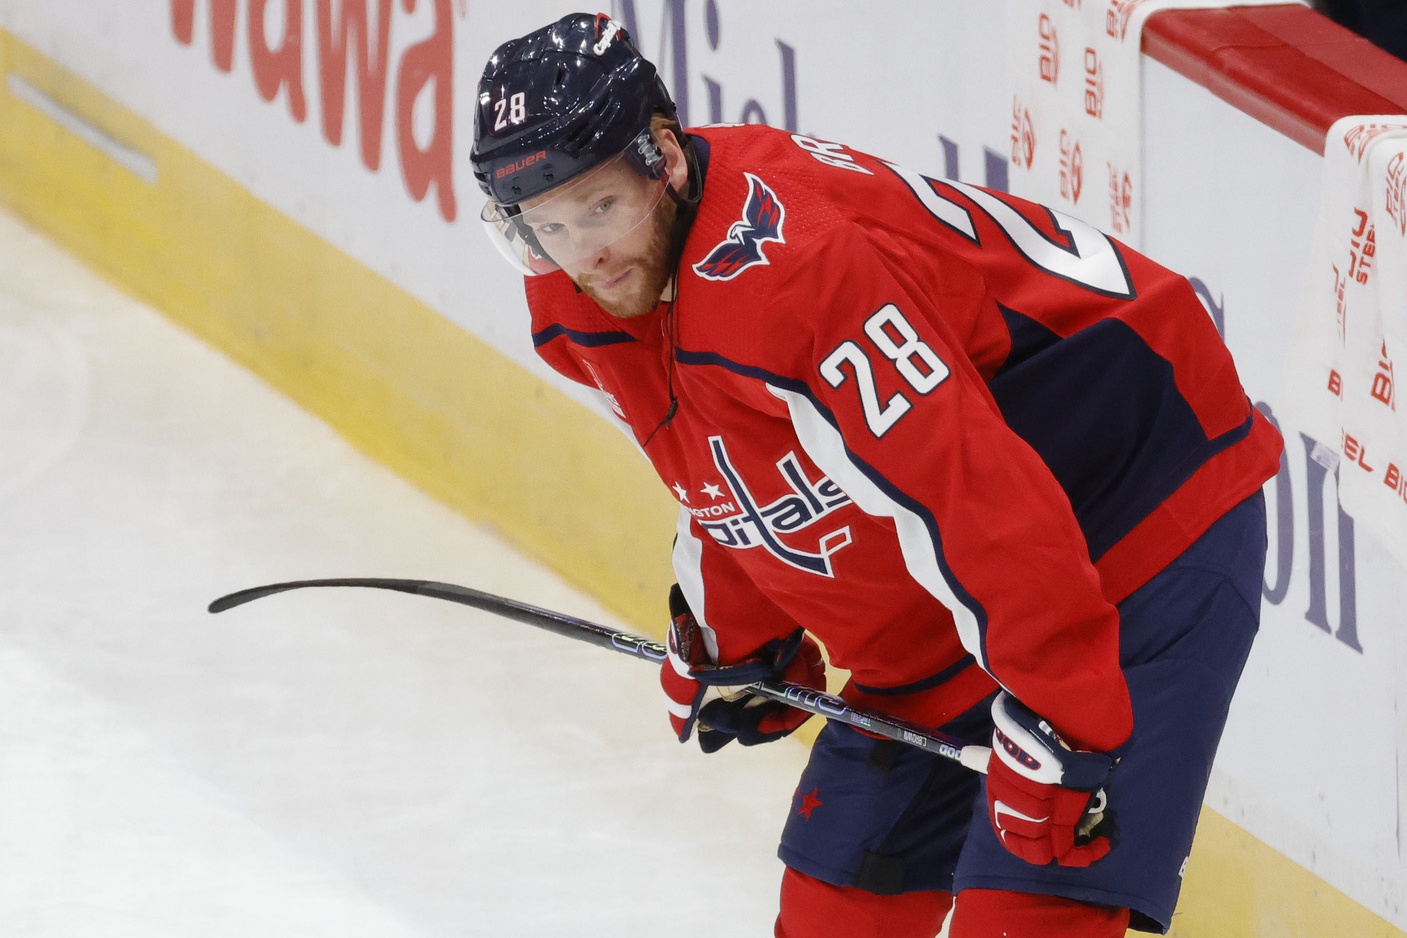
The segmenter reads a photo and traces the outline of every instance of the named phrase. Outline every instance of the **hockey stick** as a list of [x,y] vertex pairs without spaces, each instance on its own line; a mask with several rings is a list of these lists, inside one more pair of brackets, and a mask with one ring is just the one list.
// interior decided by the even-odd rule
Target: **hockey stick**
[[[461,586],[433,581],[379,578],[342,578],[295,581],[250,588],[218,598],[208,606],[210,613],[218,613],[266,596],[304,587],[361,587],[386,589],[459,603],[577,640],[658,663],[666,658],[666,649],[662,644],[574,617]],[[991,751],[986,746],[963,744],[956,739],[852,705],[840,698],[805,686],[779,681],[767,681],[747,686],[747,692],[928,751],[985,774]]]

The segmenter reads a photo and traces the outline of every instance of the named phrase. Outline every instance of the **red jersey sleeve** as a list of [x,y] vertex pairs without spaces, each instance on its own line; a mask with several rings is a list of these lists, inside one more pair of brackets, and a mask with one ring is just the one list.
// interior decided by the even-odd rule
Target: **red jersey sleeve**
[[525,292],[531,317],[532,337],[535,351],[539,357],[555,371],[574,382],[594,388],[595,384],[584,371],[579,360],[571,353],[569,343],[554,340],[573,330],[556,319],[557,315],[569,312],[577,306],[570,283],[565,274],[555,272],[547,275],[525,278]]

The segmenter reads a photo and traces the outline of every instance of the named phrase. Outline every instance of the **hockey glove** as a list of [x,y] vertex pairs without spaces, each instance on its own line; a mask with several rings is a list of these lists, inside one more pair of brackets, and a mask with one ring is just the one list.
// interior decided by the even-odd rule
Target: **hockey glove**
[[1116,761],[1106,754],[1070,750],[1050,725],[1003,690],[992,703],[994,756],[990,761],[987,782],[988,815],[1001,843],[1008,851],[1032,864],[1086,867],[1104,857],[1111,850],[1112,816],[1105,808],[1103,786]]
[[667,658],[661,668],[661,682],[666,695],[671,723],[680,742],[686,742],[697,727],[699,745],[704,752],[711,754],[736,738],[744,747],[773,741],[789,735],[810,717],[806,712],[745,692],[746,685],[776,679],[825,690],[825,666],[818,645],[800,628],[786,638],[769,642],[752,655],[736,664],[721,666],[714,664],[706,648],[703,632],[676,584],[670,592],[671,623],[667,638]]

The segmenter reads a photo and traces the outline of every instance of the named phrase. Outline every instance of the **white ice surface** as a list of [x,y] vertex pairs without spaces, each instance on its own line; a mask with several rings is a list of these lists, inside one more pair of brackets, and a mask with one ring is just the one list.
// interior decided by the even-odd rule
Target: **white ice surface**
[[780,867],[774,848],[806,750],[794,742],[705,756],[670,739],[652,666],[445,602],[364,590],[317,590],[278,595],[214,617],[204,610],[212,598],[250,585],[321,576],[390,576],[454,581],[611,624],[611,618],[586,597],[354,451],[327,428],[230,362],[105,283],[14,219],[0,213],[0,935],[33,938],[524,936],[770,936]]

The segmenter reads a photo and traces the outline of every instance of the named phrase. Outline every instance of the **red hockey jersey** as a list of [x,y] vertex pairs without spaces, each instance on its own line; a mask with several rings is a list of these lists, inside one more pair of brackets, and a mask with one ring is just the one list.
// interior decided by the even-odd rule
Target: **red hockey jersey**
[[852,672],[846,698],[912,720],[937,726],[1002,685],[1079,747],[1108,751],[1127,740],[1133,719],[1119,663],[1117,602],[1158,572],[1223,513],[1277,472],[1281,440],[1244,394],[1229,354],[1188,282],[1081,222],[1001,193],[922,176],[855,151],[758,125],[695,131],[706,170],[704,195],[684,249],[675,302],[637,319],[613,319],[559,273],[527,279],[537,352],[563,375],[604,392],[682,507],[673,560],[681,588],[727,664],[801,624],[823,642],[835,664]]

